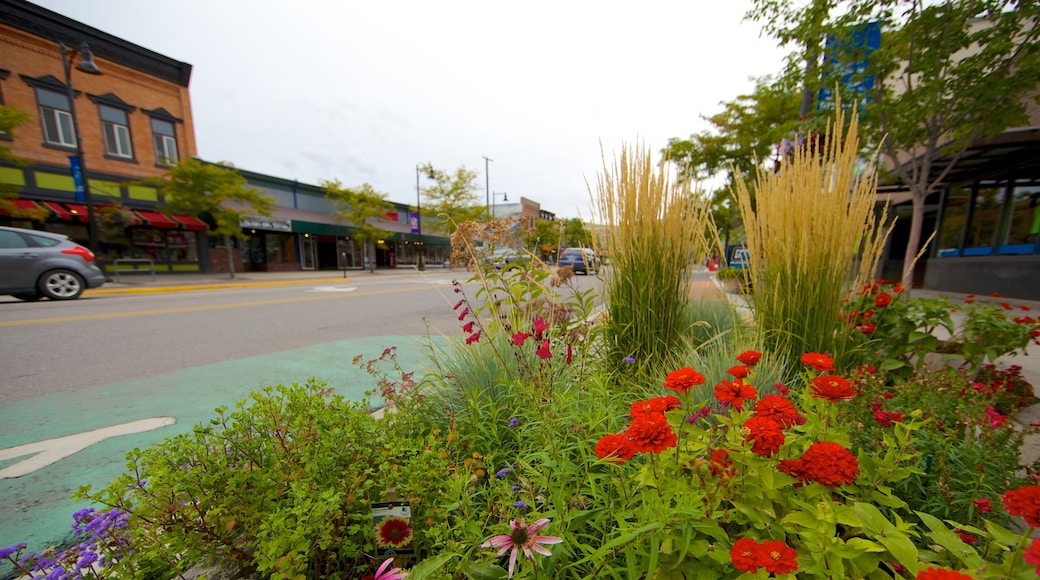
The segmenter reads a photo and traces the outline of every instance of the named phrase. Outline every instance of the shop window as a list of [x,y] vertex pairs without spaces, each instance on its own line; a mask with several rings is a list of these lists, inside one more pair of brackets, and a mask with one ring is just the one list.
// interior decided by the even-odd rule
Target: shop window
[[127,111],[99,104],[99,109],[101,120],[106,154],[110,156],[128,159],[132,159],[133,155]]
[[971,197],[971,190],[967,188],[955,188],[948,191],[943,209],[942,220],[939,235],[939,256],[954,256],[959,255],[960,244],[966,221]]
[[1040,186],[1020,186],[1014,187],[1001,234],[999,253],[1006,254],[1034,253],[1037,239],[1040,234]]
[[966,235],[964,247],[964,255],[986,255],[991,254],[996,241],[996,236],[1001,220],[1006,187],[1003,185],[985,184],[978,187],[974,202],[972,214]]
[[266,254],[267,263],[296,263],[296,259],[295,238],[293,234],[279,233],[266,233]]
[[66,95],[40,88],[36,88],[36,92],[40,113],[41,122],[43,126],[44,138],[46,144],[62,147],[72,148],[76,146],[76,142],[69,100]]
[[177,145],[175,129],[173,123],[165,120],[154,118],[151,119],[151,126],[153,134],[156,160],[157,165],[170,166],[176,165],[178,161]]

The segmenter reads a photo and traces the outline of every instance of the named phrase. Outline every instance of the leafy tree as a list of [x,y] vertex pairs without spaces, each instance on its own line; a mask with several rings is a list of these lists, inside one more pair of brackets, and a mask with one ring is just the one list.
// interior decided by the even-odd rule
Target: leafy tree
[[261,190],[249,186],[245,178],[234,169],[224,164],[210,164],[197,159],[190,158],[181,161],[162,176],[149,179],[143,182],[157,187],[160,194],[164,195],[166,211],[200,217],[209,223],[211,236],[223,239],[228,255],[230,277],[234,278],[235,274],[232,243],[230,239],[249,240],[240,225],[242,217],[249,215],[270,215],[274,200]]
[[[9,200],[15,198],[21,190],[22,185],[0,181],[0,209],[12,217],[39,220],[45,219],[48,213],[44,210],[20,210]],[[29,120],[30,114],[11,106],[0,105],[0,134],[12,136],[15,129]],[[14,155],[12,148],[0,142],[0,160],[18,166],[27,165],[27,161]]]
[[557,222],[546,220],[537,220],[532,228],[526,231],[522,236],[525,247],[533,249],[535,253],[542,255],[541,246],[547,246],[555,249],[559,247],[560,233],[560,228]]
[[[800,46],[798,54],[813,64],[825,37],[831,36],[846,46],[863,22],[879,22],[883,34],[880,48],[871,53],[863,71],[851,75],[846,82],[859,84],[872,74],[875,80],[864,92],[869,101],[862,105],[861,135],[886,159],[888,168],[911,190],[913,207],[910,233],[905,255],[902,283],[909,284],[913,277],[913,264],[920,248],[926,197],[940,188],[952,168],[971,146],[1010,127],[1026,124],[1026,98],[1034,98],[1040,78],[1040,3],[1009,0],[952,0],[928,3],[921,0],[816,0],[808,6],[789,0],[757,0],[748,17],[764,22],[764,28],[784,45],[790,43]],[[847,71],[836,67],[808,66],[803,73],[789,66],[788,76],[804,75],[807,87],[833,87]],[[841,59],[849,64],[864,57],[851,50],[842,52]],[[936,170],[936,161],[945,157],[951,160],[943,170]]]
[[374,244],[376,240],[391,236],[392,232],[381,229],[370,223],[371,220],[384,218],[388,212],[393,210],[393,205],[386,200],[386,194],[378,193],[368,182],[354,188],[344,188],[338,180],[324,180],[321,184],[325,192],[325,196],[336,205],[338,216],[347,221],[355,228],[353,237],[363,245],[363,251],[371,273],[374,272],[375,262]]
[[482,221],[488,217],[486,207],[479,204],[477,178],[477,174],[461,166],[453,173],[444,172],[427,165],[419,168],[425,173],[433,177],[434,184],[421,189],[424,200],[423,207],[432,214],[441,218],[435,228],[446,234],[452,233],[457,224],[467,221]]

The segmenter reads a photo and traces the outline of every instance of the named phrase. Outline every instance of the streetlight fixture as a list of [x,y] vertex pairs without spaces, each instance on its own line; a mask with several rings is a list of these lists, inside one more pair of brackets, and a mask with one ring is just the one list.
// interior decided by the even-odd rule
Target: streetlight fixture
[[94,76],[102,74],[96,65],[88,44],[84,41],[78,49],[68,47],[64,42],[60,42],[65,85],[72,123],[75,141],[76,154],[74,158],[70,156],[70,167],[77,190],[77,195],[82,189],[82,200],[78,194],[76,200],[85,202],[87,213],[88,245],[91,251],[98,255],[99,249],[95,209],[87,175],[87,168],[85,162],[75,105],[75,94],[71,82],[71,61],[79,55],[80,61],[75,69]]
[[[425,171],[427,177],[432,180],[436,180],[436,174],[430,162],[423,166],[416,165],[416,182],[417,204],[415,233],[421,236],[421,200],[420,177],[420,172]],[[422,249],[420,249],[416,259],[418,271],[426,270],[422,253]]]
[[507,192],[493,192],[491,199],[492,204],[491,207],[491,215],[492,219],[496,219],[495,205],[496,197],[501,195],[504,202],[508,202]]

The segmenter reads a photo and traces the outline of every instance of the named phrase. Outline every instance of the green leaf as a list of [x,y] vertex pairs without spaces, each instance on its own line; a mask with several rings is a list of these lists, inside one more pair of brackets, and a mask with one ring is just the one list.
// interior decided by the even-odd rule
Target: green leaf
[[446,563],[459,555],[455,553],[445,553],[434,557],[425,559],[410,570],[408,577],[414,580],[422,580],[441,568]]
[[1022,535],[1011,531],[987,520],[986,522],[986,529],[993,538],[994,540],[1003,545],[1008,547],[1015,546],[1021,540]]
[[907,366],[907,363],[899,360],[893,359],[887,359],[881,363],[881,369],[884,370],[889,371],[901,368]]
[[[486,563],[471,564],[467,563],[461,567],[461,571],[469,578],[475,580],[498,580],[508,577],[507,570],[496,564]],[[409,577],[414,579],[414,575],[410,574]]]
[[961,540],[959,536],[952,531],[938,519],[928,513],[917,511],[916,513],[931,531],[930,535],[936,543],[945,548],[955,555],[970,568],[979,569],[985,565],[985,560],[980,557],[975,550]]
[[885,535],[878,536],[878,541],[887,548],[890,553],[913,574],[917,573],[918,550],[911,540],[904,534],[897,532],[893,529]]

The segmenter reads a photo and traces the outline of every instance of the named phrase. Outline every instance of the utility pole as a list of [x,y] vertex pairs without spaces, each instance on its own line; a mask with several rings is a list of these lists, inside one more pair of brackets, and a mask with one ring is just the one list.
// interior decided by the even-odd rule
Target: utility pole
[[489,162],[494,161],[486,156],[482,156],[485,162],[486,191],[486,211],[490,211],[490,199],[489,174]]

